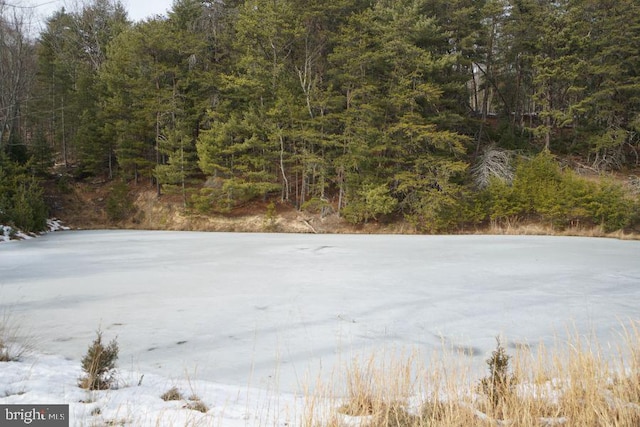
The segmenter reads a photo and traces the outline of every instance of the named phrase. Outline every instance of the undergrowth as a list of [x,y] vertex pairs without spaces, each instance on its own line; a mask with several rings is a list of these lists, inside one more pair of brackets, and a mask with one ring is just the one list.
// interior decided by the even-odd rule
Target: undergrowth
[[[509,354],[500,340],[487,361],[488,376],[473,381],[464,362],[470,359],[464,355],[448,354],[435,358],[429,367],[421,366],[419,361],[425,359],[414,353],[409,356],[392,356],[390,362],[385,355],[372,356],[363,363],[358,359],[347,367],[344,377],[346,390],[336,391],[331,384],[307,396],[307,411],[299,425],[313,427],[359,426],[364,427],[486,426],[507,425],[529,427],[562,425],[567,427],[640,426],[640,337],[637,321],[624,331],[625,345],[618,349],[616,361],[604,357],[596,342],[572,336],[562,345],[549,351],[543,346],[533,349],[527,347],[519,348],[513,354]],[[330,401],[331,413],[322,413],[322,402]]]

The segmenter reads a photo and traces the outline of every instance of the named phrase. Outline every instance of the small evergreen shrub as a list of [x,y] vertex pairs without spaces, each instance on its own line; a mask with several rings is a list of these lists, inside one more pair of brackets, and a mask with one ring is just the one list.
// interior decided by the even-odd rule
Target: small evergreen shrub
[[82,360],[82,369],[85,374],[79,381],[79,387],[90,390],[103,390],[111,388],[114,384],[115,380],[115,370],[118,357],[119,348],[116,339],[112,340],[107,346],[103,344],[101,331],[97,331],[97,337],[90,346]]
[[11,213],[13,218],[13,223],[19,228],[25,231],[30,232],[42,231],[46,229],[46,220],[48,216],[48,209],[45,203],[43,195],[43,190],[35,178],[30,178],[17,186],[15,191]]
[[202,188],[196,193],[191,194],[189,201],[189,207],[199,214],[207,214],[211,212],[213,204],[213,199],[212,199],[214,190],[207,188]]
[[27,232],[36,232],[45,230],[48,211],[44,198],[44,191],[40,181],[28,172],[27,166],[12,162],[0,149],[0,224],[10,225]]
[[272,201],[267,205],[265,215],[263,221],[263,228],[267,231],[277,231],[277,213],[275,203]]
[[343,208],[342,214],[345,219],[352,224],[365,223],[372,219],[377,220],[380,215],[384,215],[392,213],[395,209],[397,205],[397,200],[389,194],[389,190],[386,185],[364,184],[356,193],[356,197]]
[[489,369],[489,376],[481,379],[480,385],[480,389],[483,394],[488,397],[493,407],[495,408],[507,399],[512,393],[516,383],[515,378],[509,371],[510,369],[509,363],[511,358],[502,345],[499,338],[497,338],[497,348],[492,352],[492,356],[486,361]]
[[71,175],[64,174],[57,177],[56,180],[56,187],[59,192],[63,194],[73,194],[73,184]]
[[477,200],[473,200],[463,188],[452,185],[447,191],[434,189],[424,194],[409,203],[400,204],[405,210],[404,217],[420,232],[433,234],[446,232],[461,228],[466,224],[476,223],[482,220],[482,206]]
[[211,178],[207,181],[206,186],[197,193],[190,196],[190,202],[194,209],[199,212],[204,213],[214,212],[219,213],[229,213],[235,208],[256,199],[260,197],[265,201],[269,194],[280,190],[280,185],[265,181],[269,178],[264,174],[253,174],[250,179],[234,178],[223,179],[221,178]]
[[116,222],[121,221],[127,218],[135,211],[135,207],[129,195],[128,188],[125,181],[119,181],[114,184],[106,201],[106,210],[109,220]]
[[633,224],[635,212],[635,203],[626,193],[622,185],[606,179],[596,190],[590,199],[587,208],[592,218],[595,223],[601,225],[605,232],[610,232],[625,228]]
[[562,170],[551,154],[546,151],[531,159],[521,160],[518,164],[512,184],[496,178],[489,179],[489,185],[476,196],[477,201],[483,204],[487,213],[487,219],[494,221],[509,221],[528,218],[545,222],[555,227],[563,228],[572,225],[600,226],[606,233],[630,227],[637,223],[634,207],[636,203],[623,186],[609,179],[594,181],[582,177],[570,170]]
[[329,201],[323,198],[315,197],[305,202],[304,202],[300,208],[303,211],[316,214],[320,214],[323,218],[324,217],[333,213],[333,209]]

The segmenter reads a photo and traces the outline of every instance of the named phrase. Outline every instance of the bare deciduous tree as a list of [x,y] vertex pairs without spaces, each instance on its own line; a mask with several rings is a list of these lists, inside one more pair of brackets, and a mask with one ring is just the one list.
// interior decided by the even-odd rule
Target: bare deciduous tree
[[29,11],[9,6],[5,3],[0,1],[0,149],[10,140],[13,134],[19,130],[22,107],[26,104],[35,73],[35,65],[34,46],[28,35]]

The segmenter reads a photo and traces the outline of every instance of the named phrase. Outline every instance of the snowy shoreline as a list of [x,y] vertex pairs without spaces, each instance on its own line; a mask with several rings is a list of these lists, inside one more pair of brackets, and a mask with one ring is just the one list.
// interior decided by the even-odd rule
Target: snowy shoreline
[[47,219],[47,230],[40,233],[26,233],[18,229],[16,229],[10,226],[0,224],[0,243],[30,239],[47,233],[59,231],[70,230],[70,227],[64,226],[60,220],[56,218]]

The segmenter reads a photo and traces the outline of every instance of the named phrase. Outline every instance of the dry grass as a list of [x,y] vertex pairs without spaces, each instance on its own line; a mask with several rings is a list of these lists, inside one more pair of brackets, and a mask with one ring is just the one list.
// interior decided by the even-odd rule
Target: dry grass
[[33,336],[24,332],[19,322],[9,312],[5,312],[0,315],[0,362],[16,361],[20,359],[31,351],[33,347]]
[[172,401],[183,400],[183,396],[180,392],[177,387],[174,386],[160,396],[162,400],[167,401]]
[[358,426],[362,427],[487,426],[508,425],[530,427],[563,425],[571,427],[640,426],[640,335],[637,322],[632,322],[623,332],[624,344],[617,351],[618,359],[605,358],[596,342],[575,336],[570,337],[561,345],[551,350],[541,347],[535,349],[519,348],[510,360],[510,371],[515,379],[515,387],[498,399],[484,394],[480,380],[470,378],[463,356],[458,354],[445,354],[433,359],[431,366],[423,368],[418,362],[423,359],[415,353],[405,356],[372,356],[363,361],[357,360],[347,367],[344,375],[345,389],[331,393],[331,387],[324,387],[325,408],[331,408],[330,413],[321,413],[317,396],[308,396],[309,404],[314,410],[307,410],[299,425],[314,427]]
[[516,220],[510,220],[500,222],[494,221],[485,227],[476,230],[474,234],[505,235],[521,235],[526,236],[530,235],[539,236],[561,236],[584,237],[611,238],[622,240],[640,240],[640,235],[636,233],[628,233],[621,230],[610,232],[606,232],[600,227],[586,226],[579,224],[574,224],[564,228],[558,228],[548,224],[536,222],[531,222]]
[[205,403],[200,400],[197,396],[192,396],[189,400],[189,402],[184,407],[188,409],[205,413],[209,411],[209,409]]

